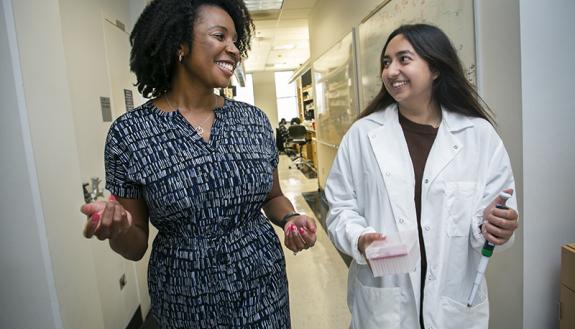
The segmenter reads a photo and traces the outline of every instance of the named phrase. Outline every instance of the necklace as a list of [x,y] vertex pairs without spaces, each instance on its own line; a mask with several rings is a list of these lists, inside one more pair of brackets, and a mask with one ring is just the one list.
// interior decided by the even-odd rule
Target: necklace
[[[204,120],[200,123],[199,124],[195,124],[192,122],[190,122],[192,126],[196,132],[200,137],[203,137],[204,130],[202,126],[203,125],[208,121],[211,116],[211,113],[208,113],[208,114]],[[168,97],[167,98],[167,94],[164,94],[164,97],[167,103],[171,110],[175,111],[178,110],[174,108],[171,104]]]

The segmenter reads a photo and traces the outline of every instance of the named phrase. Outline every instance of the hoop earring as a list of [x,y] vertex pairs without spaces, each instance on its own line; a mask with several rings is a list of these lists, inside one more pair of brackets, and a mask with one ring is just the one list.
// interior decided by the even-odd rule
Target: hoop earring
[[182,62],[183,57],[183,53],[180,51],[178,55],[178,61],[181,62]]

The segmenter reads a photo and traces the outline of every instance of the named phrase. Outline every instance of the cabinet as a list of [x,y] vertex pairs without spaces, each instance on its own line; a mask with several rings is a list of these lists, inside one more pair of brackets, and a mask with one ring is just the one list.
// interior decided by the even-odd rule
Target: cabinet
[[356,100],[356,79],[354,59],[353,34],[350,32],[339,42],[333,46],[315,61],[312,66],[314,87],[315,117],[315,123],[317,143],[318,165],[318,183],[321,189],[325,188],[328,173],[335,158],[341,140],[358,115],[358,108]]
[[308,131],[306,135],[308,142],[302,151],[303,157],[310,161],[314,169],[317,168],[317,160],[315,128],[315,104],[311,70],[309,68],[302,71],[300,75],[295,78],[297,88],[298,108],[298,115],[301,121],[306,127]]
[[305,121],[314,121],[315,111],[315,104],[314,99],[313,88],[311,78],[311,72],[312,71],[308,70],[302,74],[302,76],[297,79],[298,93],[298,109],[300,120]]
[[559,313],[560,321],[560,329],[575,328],[575,315],[573,311],[575,308],[575,243],[571,243],[570,244],[566,244],[562,247],[560,277],[560,315]]
[[345,63],[340,66],[335,68],[331,68],[321,71],[317,69],[315,78],[316,86],[320,87],[317,95],[318,111],[317,121],[318,129],[318,138],[322,141],[337,147],[346,132],[358,116],[358,112],[355,103],[353,87],[353,68],[350,63]]
[[303,119],[306,120],[312,120],[314,119],[314,115],[315,105],[313,95],[313,89],[311,85],[306,86],[302,87],[302,111]]

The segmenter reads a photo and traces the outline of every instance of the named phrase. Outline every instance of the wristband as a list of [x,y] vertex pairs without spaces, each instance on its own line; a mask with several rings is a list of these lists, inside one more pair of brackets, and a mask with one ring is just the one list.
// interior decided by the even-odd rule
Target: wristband
[[295,216],[299,216],[301,214],[299,213],[294,211],[290,211],[282,217],[282,225],[284,225],[286,224],[288,219]]

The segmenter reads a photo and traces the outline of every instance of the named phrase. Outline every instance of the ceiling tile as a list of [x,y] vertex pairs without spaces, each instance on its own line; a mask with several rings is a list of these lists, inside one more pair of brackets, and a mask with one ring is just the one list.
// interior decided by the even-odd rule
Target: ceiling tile
[[247,7],[249,11],[271,10],[277,10],[281,9],[283,1],[284,0],[245,0],[246,7]]
[[269,19],[258,20],[257,15],[254,15],[255,32],[252,42],[252,48],[248,54],[248,59],[244,62],[246,72],[252,72],[262,70],[281,70],[297,68],[301,64],[308,60],[309,56],[309,42],[308,17],[310,11],[315,4],[316,0],[284,0],[283,5],[276,19]]

